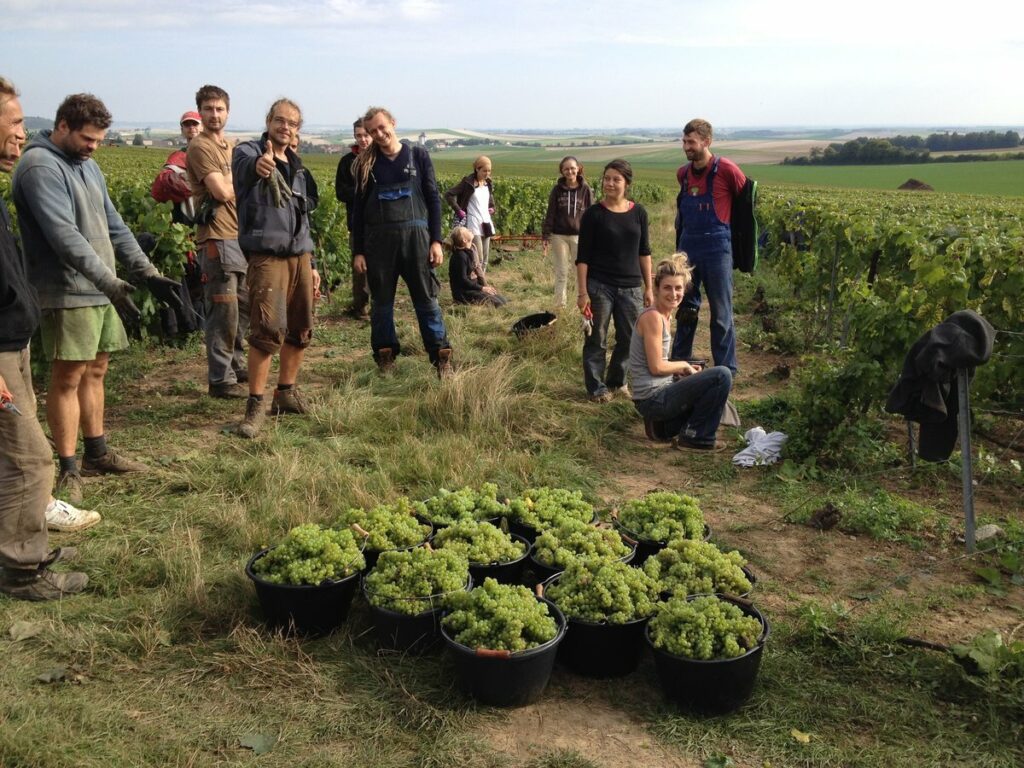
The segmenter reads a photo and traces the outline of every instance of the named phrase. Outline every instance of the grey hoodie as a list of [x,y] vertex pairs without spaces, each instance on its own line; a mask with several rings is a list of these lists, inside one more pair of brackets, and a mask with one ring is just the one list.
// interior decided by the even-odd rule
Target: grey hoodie
[[115,254],[127,269],[129,282],[160,274],[145,255],[110,200],[102,172],[94,160],[81,160],[70,157],[51,141],[51,131],[40,131],[27,146],[13,176],[12,189],[30,280],[38,291],[40,308],[47,309],[99,306],[109,303],[108,295],[116,290]]

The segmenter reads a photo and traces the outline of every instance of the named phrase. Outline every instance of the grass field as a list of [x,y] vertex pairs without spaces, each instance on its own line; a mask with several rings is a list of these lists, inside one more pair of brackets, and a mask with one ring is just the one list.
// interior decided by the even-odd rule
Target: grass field
[[[1021,695],[1010,683],[967,676],[948,654],[901,645],[904,634],[948,645],[991,628],[1011,634],[1024,617],[1024,590],[986,591],[958,543],[959,477],[948,465],[860,467],[810,480],[768,467],[739,471],[726,453],[699,457],[649,442],[628,399],[596,406],[582,396],[579,329],[570,311],[547,333],[519,342],[507,331],[516,318],[550,306],[550,268],[538,252],[520,252],[489,275],[512,303],[501,310],[443,306],[460,370],[441,385],[425,360],[404,290],[397,311],[404,350],[395,378],[379,379],[369,355],[369,328],[342,315],[344,291],[323,305],[301,380],[315,407],[309,416],[272,419],[263,438],[249,443],[224,433],[241,415],[239,404],[206,398],[204,353],[197,337],[179,348],[139,344],[113,360],[107,390],[108,431],[113,445],[151,464],[151,473],[86,480],[86,504],[103,512],[104,522],[84,534],[54,535],[53,544],[77,544],[91,589],[60,604],[34,605],[0,599],[0,765],[9,768],[241,765],[366,768],[605,768],[628,764],[654,768],[703,768],[707,765],[861,768],[1007,768],[1024,762]],[[412,659],[376,650],[365,605],[358,601],[346,626],[326,639],[296,641],[266,632],[243,566],[250,554],[302,521],[330,522],[337,509],[492,480],[510,492],[541,483],[580,489],[603,509],[656,488],[688,492],[699,498],[719,544],[742,550],[759,577],[754,599],[773,624],[757,690],[748,707],[731,716],[701,720],[664,703],[650,658],[628,679],[585,680],[558,667],[541,702],[509,713],[476,706],[454,690],[451,663],[444,655]],[[798,361],[757,351],[760,323],[748,313],[754,289],[763,284],[771,301],[787,290],[765,273],[737,280],[741,375],[733,392],[746,421],[771,413],[770,397],[787,385],[776,372]],[[975,494],[982,522],[1021,518],[1020,485],[996,479],[980,482]],[[850,526],[822,533],[797,523],[828,500],[842,507]],[[655,252],[666,253],[671,241],[671,205],[653,212]],[[263,736],[274,746],[259,758],[242,745]],[[739,433],[729,431],[730,450],[741,446]]]

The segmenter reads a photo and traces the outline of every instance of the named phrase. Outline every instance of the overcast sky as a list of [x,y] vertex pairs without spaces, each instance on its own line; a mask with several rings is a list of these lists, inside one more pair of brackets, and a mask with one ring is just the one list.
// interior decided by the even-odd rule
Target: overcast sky
[[563,2],[556,0],[303,0],[286,4],[235,0],[55,0],[0,0],[0,27],[3,31],[1,73],[19,86],[26,114],[50,117],[65,94],[89,90],[104,100],[117,121],[141,125],[178,119],[203,83],[219,84],[232,95],[230,127],[258,127],[271,100],[285,94],[301,104],[307,124],[348,124],[371,104],[389,106],[401,127],[524,128],[677,127],[695,115],[725,127],[804,125],[853,127],[915,125],[927,126],[1024,125],[1024,2],[1005,0],[902,2],[895,0],[777,0],[655,0]]

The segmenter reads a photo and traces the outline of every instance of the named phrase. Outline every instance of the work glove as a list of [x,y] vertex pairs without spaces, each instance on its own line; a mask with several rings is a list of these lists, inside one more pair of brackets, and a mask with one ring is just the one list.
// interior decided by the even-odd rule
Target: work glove
[[131,299],[131,293],[136,290],[135,286],[123,280],[115,279],[113,287],[108,291],[107,295],[125,326],[133,328],[138,326],[141,320],[141,312]]
[[180,293],[181,286],[180,283],[172,279],[159,275],[148,277],[146,282],[147,286],[155,298],[165,305],[175,310],[183,311],[183,304]]

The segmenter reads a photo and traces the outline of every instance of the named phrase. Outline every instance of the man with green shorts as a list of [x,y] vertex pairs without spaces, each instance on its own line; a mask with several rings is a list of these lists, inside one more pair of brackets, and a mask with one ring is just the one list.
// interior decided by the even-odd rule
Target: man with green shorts
[[[40,131],[26,148],[11,185],[31,281],[37,291],[42,312],[40,327],[44,357],[53,362],[47,400],[47,419],[61,466],[57,489],[75,504],[82,502],[82,473],[119,473],[145,470],[145,465],[122,456],[107,446],[104,428],[104,383],[110,353],[129,346],[123,322],[137,323],[142,316],[130,297],[136,286],[116,276],[115,258],[121,261],[132,281],[143,281],[157,299],[180,309],[179,284],[162,276],[143,252],[111,202],[102,172],[91,156],[103,139],[112,117],[100,100],[90,94],[77,94],[67,97],[57,110],[54,130]],[[80,471],[76,455],[78,428],[82,428],[85,450]]]

